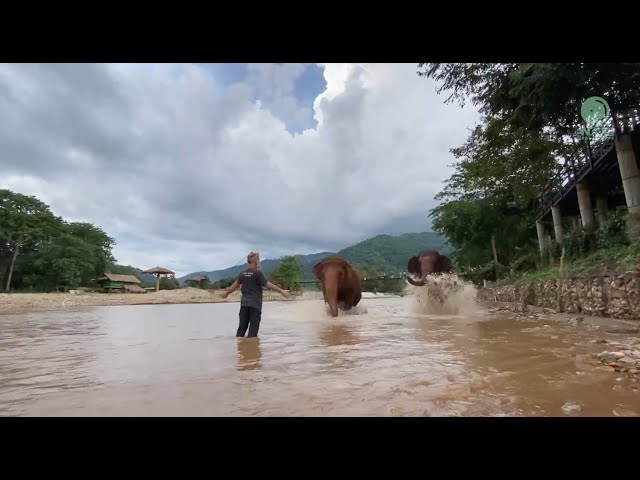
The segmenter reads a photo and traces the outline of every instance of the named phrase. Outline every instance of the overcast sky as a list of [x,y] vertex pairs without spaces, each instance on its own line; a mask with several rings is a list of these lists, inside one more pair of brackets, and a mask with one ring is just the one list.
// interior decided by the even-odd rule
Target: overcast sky
[[87,221],[100,226],[117,241],[113,252],[119,263],[148,268],[158,265],[172,269],[180,276],[194,271],[224,268],[236,264],[251,250],[260,251],[262,259],[339,249],[380,233],[396,234],[429,230],[427,212],[437,204],[433,198],[451,172],[452,155],[448,151],[464,142],[479,116],[471,106],[444,105],[445,95],[437,96],[434,83],[416,75],[417,64],[225,64],[207,65],[123,64],[0,64],[0,187],[37,196],[67,221]]

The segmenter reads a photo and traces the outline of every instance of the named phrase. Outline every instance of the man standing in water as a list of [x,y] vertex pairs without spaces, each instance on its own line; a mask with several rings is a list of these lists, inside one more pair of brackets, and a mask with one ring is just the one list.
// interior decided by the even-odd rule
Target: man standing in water
[[236,336],[243,337],[249,327],[248,337],[257,337],[261,319],[261,314],[263,298],[263,286],[276,291],[286,298],[290,297],[289,291],[281,288],[268,281],[259,268],[259,255],[255,252],[251,252],[247,258],[248,268],[240,273],[234,282],[225,292],[222,296],[223,300],[227,298],[229,294],[241,287],[241,291],[242,295],[239,316],[239,325]]

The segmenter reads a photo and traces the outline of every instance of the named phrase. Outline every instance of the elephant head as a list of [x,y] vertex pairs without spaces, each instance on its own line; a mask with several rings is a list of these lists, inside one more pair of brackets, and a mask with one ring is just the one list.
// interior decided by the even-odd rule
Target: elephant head
[[331,316],[338,317],[338,307],[348,310],[357,305],[361,298],[360,280],[352,266],[345,260],[340,257],[334,256],[330,256],[315,264],[312,269],[313,274],[320,280],[322,287],[325,302],[329,304]]
[[[426,250],[420,252],[417,256],[411,257],[408,262],[408,273],[406,276],[407,281],[414,286],[425,286],[427,274],[435,274],[450,273],[454,270],[452,261],[447,257],[434,250]],[[412,278],[412,275],[418,277],[417,281]]]

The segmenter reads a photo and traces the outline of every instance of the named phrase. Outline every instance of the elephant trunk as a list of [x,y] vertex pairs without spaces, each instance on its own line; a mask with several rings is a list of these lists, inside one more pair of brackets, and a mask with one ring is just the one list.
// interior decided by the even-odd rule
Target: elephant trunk
[[422,279],[415,281],[410,275],[406,275],[405,277],[408,282],[412,285],[419,287],[425,286],[426,284],[426,277]]
[[338,272],[328,272],[325,277],[325,301],[329,304],[331,316],[336,318],[338,315],[338,285],[340,280]]

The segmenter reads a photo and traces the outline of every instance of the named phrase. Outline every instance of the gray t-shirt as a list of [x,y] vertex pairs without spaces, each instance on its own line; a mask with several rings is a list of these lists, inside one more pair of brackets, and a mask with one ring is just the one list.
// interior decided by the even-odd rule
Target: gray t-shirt
[[262,271],[247,269],[238,275],[237,280],[241,286],[241,291],[242,295],[241,300],[241,306],[254,307],[261,311],[263,298],[263,288],[268,282]]

